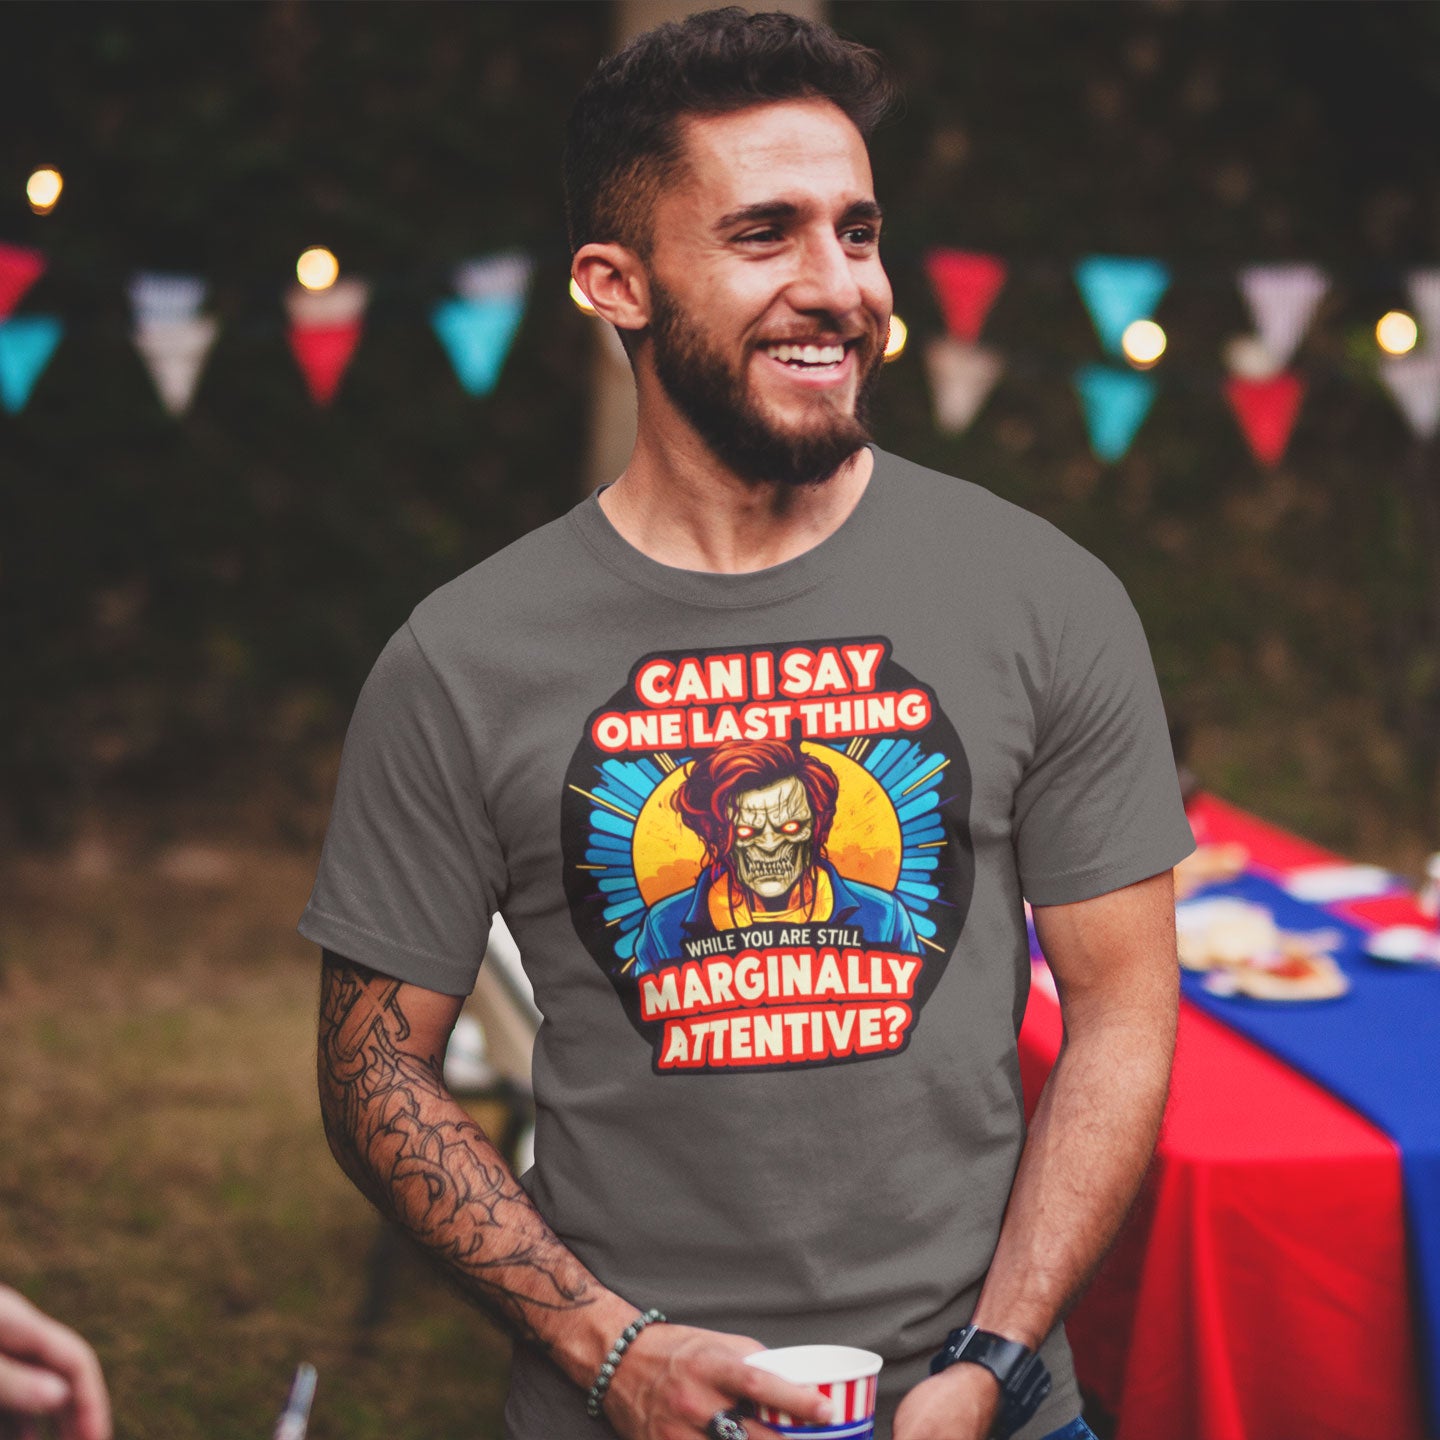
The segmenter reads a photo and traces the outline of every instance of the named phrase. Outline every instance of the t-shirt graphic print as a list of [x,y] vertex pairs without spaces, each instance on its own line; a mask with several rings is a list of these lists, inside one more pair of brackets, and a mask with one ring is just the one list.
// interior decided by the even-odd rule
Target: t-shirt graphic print
[[561,817],[566,893],[578,937],[612,982],[633,1026],[651,1045],[657,1075],[784,1069],[872,1060],[903,1051],[963,929],[975,877],[969,827],[971,776],[963,746],[931,689],[894,660],[888,639],[872,636],[798,641],[737,649],[650,653],[636,661],[625,684],[590,717],[568,769]]

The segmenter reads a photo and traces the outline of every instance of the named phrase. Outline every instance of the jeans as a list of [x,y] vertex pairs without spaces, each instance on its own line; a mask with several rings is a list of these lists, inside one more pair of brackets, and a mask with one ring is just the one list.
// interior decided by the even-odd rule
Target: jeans
[[1086,1424],[1083,1418],[1078,1418],[1069,1424],[1047,1435],[1043,1440],[1096,1440],[1094,1434]]

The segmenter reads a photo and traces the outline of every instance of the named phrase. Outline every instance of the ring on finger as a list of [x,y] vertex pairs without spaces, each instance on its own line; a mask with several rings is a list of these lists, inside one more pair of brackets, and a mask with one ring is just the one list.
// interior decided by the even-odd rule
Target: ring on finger
[[748,1430],[739,1416],[734,1411],[722,1410],[716,1412],[708,1421],[705,1434],[712,1440],[748,1440]]

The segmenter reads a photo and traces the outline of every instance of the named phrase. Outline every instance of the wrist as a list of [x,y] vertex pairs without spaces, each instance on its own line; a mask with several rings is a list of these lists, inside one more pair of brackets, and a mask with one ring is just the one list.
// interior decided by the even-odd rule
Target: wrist
[[640,1309],[613,1292],[606,1291],[600,1299],[582,1310],[572,1311],[564,1332],[554,1337],[549,1349],[550,1358],[575,1385],[588,1392],[616,1339],[640,1313]]
[[[999,1440],[1006,1440],[1030,1420],[1051,1390],[1051,1378],[1039,1354],[1022,1343],[982,1329],[973,1323],[950,1332],[940,1352],[931,1360],[931,1376],[941,1379],[959,1372],[965,1374],[969,1393],[975,1395],[977,1385],[982,1393],[994,1399],[987,1422],[987,1433]],[[975,1376],[975,1371],[989,1377],[988,1382]]]
[[652,1324],[664,1324],[667,1318],[660,1310],[653,1308],[635,1316],[619,1335],[607,1353],[587,1393],[586,1409],[591,1419],[600,1419],[607,1398],[621,1365],[633,1344]]

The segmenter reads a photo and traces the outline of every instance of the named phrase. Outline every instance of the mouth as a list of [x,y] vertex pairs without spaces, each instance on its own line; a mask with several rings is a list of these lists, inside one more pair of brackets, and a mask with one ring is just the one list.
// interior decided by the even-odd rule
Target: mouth
[[837,378],[848,372],[850,356],[859,343],[858,338],[840,341],[775,342],[758,347],[763,354],[793,375],[816,379]]
[[780,880],[786,878],[795,869],[793,857],[770,860],[759,858],[751,858],[746,865],[750,878],[757,880]]

